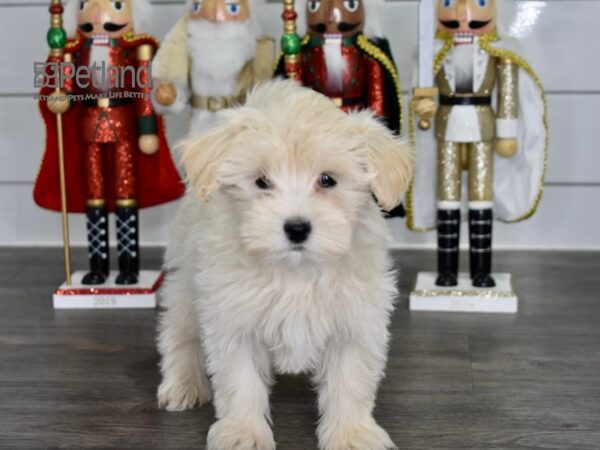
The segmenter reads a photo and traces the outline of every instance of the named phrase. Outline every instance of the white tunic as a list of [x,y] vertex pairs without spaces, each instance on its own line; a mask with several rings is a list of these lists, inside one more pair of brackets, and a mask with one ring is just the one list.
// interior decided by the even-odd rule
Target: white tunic
[[[483,80],[489,59],[489,55],[481,50],[479,46],[479,39],[475,36],[473,44],[464,44],[453,47],[444,61],[444,69],[447,80],[453,92],[457,91],[459,86],[470,85],[468,92],[473,93],[479,89]],[[456,142],[481,142],[481,129],[476,107],[472,105],[457,105],[452,107],[448,120],[445,137],[445,141]]]

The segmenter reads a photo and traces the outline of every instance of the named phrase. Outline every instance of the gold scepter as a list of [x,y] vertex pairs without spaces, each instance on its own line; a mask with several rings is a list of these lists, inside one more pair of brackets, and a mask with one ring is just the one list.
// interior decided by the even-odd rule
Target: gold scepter
[[284,68],[286,76],[293,80],[299,80],[300,56],[301,40],[297,33],[296,21],[297,17],[294,7],[294,0],[283,0],[284,10],[282,14],[282,18],[284,22],[284,33],[281,39],[281,48],[284,55]]
[[[71,269],[67,199],[65,175],[64,147],[62,121],[62,114],[68,107],[68,103],[65,102],[67,106],[62,111],[56,112],[57,139],[58,149],[59,169],[61,208],[64,255],[66,284],[71,285]],[[64,10],[62,5],[61,0],[51,0],[49,11],[51,16],[50,25],[47,35],[47,41],[50,48],[50,56],[62,63],[67,37],[63,25],[62,15]],[[59,83],[56,87],[55,96],[63,95]]]

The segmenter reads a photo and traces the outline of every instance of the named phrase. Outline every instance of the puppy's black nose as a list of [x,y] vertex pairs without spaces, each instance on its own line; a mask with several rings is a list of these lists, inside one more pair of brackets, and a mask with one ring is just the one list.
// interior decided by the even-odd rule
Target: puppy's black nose
[[290,241],[296,244],[299,244],[305,241],[308,237],[311,231],[311,223],[300,219],[293,219],[285,222],[284,226],[284,230],[286,235]]

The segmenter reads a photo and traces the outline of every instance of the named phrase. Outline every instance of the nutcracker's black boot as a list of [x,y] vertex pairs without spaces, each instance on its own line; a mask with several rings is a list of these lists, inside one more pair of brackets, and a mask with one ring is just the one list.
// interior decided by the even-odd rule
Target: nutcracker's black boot
[[460,227],[460,209],[438,209],[438,224],[437,228],[438,238],[438,276],[436,280],[436,286],[450,286],[457,286],[459,251]]
[[489,207],[488,209],[469,209],[469,216],[470,256],[470,267],[472,282],[473,286],[485,288],[493,287],[496,285],[494,280],[491,275],[492,243],[492,211]]
[[88,251],[90,266],[90,271],[82,278],[82,284],[89,285],[94,285],[103,284],[108,276],[109,272],[109,257],[108,234],[108,215],[105,207],[88,207],[86,216],[87,222],[88,244]]
[[116,284],[127,285],[138,283],[139,263],[138,220],[138,212],[136,207],[116,207],[117,238],[119,273],[116,280]]

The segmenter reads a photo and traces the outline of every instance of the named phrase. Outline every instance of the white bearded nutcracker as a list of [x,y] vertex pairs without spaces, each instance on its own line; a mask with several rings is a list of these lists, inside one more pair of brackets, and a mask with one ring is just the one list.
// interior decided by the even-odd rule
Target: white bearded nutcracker
[[257,6],[254,0],[194,0],[187,3],[189,9],[168,34],[153,63],[152,73],[155,80],[154,105],[160,112],[181,113],[188,104],[192,107],[190,130],[191,135],[200,133],[210,126],[214,118],[214,114],[220,110],[243,102],[247,92],[255,83],[271,78],[275,49],[274,40],[260,35],[258,20],[256,16]]
[[[461,204],[468,203],[471,278],[474,287],[494,287],[495,282],[491,275],[493,217],[508,223],[518,222],[533,215],[542,196],[547,152],[546,104],[542,86],[536,74],[518,52],[515,42],[498,34],[497,6],[503,6],[501,0],[437,0],[437,36],[433,69],[435,86],[439,93],[438,102],[416,90],[411,106],[411,122],[416,114],[421,120],[421,129],[410,128],[416,147],[417,159],[415,177],[407,199],[407,224],[411,230],[424,231],[438,227],[438,286],[457,286]],[[462,172],[468,173],[468,187],[461,189]],[[430,118],[434,119],[434,130],[426,130],[424,124]]]

